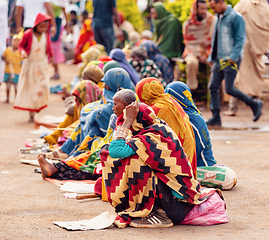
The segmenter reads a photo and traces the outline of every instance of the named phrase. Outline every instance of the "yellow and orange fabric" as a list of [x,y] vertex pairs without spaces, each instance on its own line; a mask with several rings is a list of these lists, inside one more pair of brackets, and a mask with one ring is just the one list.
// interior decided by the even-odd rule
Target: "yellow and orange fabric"
[[151,106],[158,118],[164,120],[173,130],[179,138],[183,148],[189,160],[193,170],[194,176],[196,177],[197,168],[196,157],[196,152],[195,139],[192,127],[190,123],[188,115],[184,112],[183,108],[168,94],[165,94],[163,86],[157,78],[143,78],[136,86],[136,92],[141,102],[143,102]]

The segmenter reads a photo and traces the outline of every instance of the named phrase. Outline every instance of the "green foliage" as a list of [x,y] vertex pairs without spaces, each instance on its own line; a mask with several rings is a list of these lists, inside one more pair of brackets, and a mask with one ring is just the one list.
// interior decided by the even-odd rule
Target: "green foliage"
[[168,1],[164,3],[167,10],[173,13],[174,13],[175,16],[178,17],[182,24],[183,24],[184,21],[189,17],[192,4],[193,0],[176,0],[178,1],[170,2]]
[[232,5],[233,7],[240,1],[238,0],[225,0],[226,3]]
[[139,9],[137,5],[135,0],[117,0],[117,10],[121,12],[126,20],[130,21],[138,32],[142,32],[144,28],[144,22]]
[[[167,10],[173,13],[174,13],[175,16],[179,18],[182,24],[190,15],[190,11],[194,0],[177,0],[173,2],[168,1],[164,1],[165,6]],[[233,6],[240,0],[225,0],[226,4],[231,4]]]

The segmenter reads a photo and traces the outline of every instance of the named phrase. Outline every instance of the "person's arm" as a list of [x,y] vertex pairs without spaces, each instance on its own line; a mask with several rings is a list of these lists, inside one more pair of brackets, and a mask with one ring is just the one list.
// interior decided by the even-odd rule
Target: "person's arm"
[[44,5],[46,9],[47,13],[51,18],[51,25],[52,23],[51,30],[51,36],[53,37],[56,33],[56,27],[57,29],[56,25],[55,18],[52,6],[51,6],[50,2],[45,2]]
[[128,131],[135,119],[139,111],[139,103],[136,101],[126,107],[125,109],[126,113],[126,117],[122,126],[119,126],[118,129],[119,133],[116,132],[115,135],[117,139],[113,141],[109,147],[109,154],[112,158],[127,157],[133,155],[135,152],[130,146],[125,143],[125,139],[127,135]]
[[126,143],[124,139],[116,139],[118,140],[114,140],[110,143],[109,150],[109,155],[113,158],[117,158],[128,157],[135,154],[135,151],[127,144]]
[[65,28],[67,28],[68,20],[67,15],[65,9],[66,8],[62,8],[63,13],[65,18],[66,24],[65,23]]
[[19,6],[16,6],[15,12],[15,16],[16,30],[18,34],[21,30],[22,28],[22,19],[23,7]]
[[240,54],[244,46],[246,38],[245,23],[243,17],[237,14],[233,20],[232,21],[232,30],[234,35],[234,39],[235,43],[233,47],[232,51],[229,57],[229,62],[232,63],[236,62],[240,56]]
[[112,10],[112,12],[115,18],[115,22],[118,27],[120,27],[120,20],[116,7],[113,7]]

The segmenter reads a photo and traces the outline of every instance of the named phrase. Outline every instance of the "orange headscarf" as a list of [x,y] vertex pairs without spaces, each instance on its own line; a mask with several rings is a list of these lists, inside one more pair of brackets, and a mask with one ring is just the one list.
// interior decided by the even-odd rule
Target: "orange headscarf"
[[191,124],[190,124],[188,115],[184,111],[182,107],[168,94],[164,94],[164,89],[162,85],[158,79],[153,77],[148,77],[150,78],[145,78],[138,82],[136,86],[136,92],[141,102],[143,102],[151,106],[156,114],[158,118],[163,120],[172,128],[179,138],[183,148],[192,166],[194,175],[196,176],[196,167],[197,169],[196,159],[195,140]]

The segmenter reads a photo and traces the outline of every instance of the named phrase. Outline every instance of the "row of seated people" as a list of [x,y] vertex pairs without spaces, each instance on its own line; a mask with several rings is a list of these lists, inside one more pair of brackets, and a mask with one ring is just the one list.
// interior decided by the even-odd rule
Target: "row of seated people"
[[[108,70],[102,79],[104,86],[101,100],[87,104],[80,110],[79,125],[59,150],[46,155],[40,154],[39,159],[43,178],[50,177],[61,179],[97,179],[103,172],[104,176],[109,176],[105,171],[112,172],[112,167],[106,167],[106,159],[118,157],[121,162],[122,156],[112,154],[107,144],[112,142],[117,149],[113,152],[120,153],[119,148],[123,148],[125,158],[137,155],[141,157],[147,153],[154,162],[147,161],[144,157],[144,165],[151,169],[151,174],[147,175],[148,181],[144,187],[150,191],[146,186],[153,186],[152,182],[160,182],[160,192],[167,190],[168,185],[175,193],[169,197],[169,202],[173,201],[174,197],[181,200],[175,202],[188,203],[186,208],[177,205],[182,212],[176,216],[172,216],[173,209],[166,209],[166,204],[159,203],[158,209],[162,208],[171,220],[175,223],[180,223],[185,217],[195,204],[199,204],[206,200],[211,195],[204,195],[197,180],[197,165],[209,167],[215,165],[216,161],[213,156],[209,134],[205,123],[199,111],[192,100],[189,88],[181,82],[170,83],[165,89],[157,78],[146,78],[139,81],[136,85],[135,90],[140,101],[145,103],[143,111],[149,109],[152,114],[148,113],[154,120],[146,124],[142,129],[150,128],[149,135],[153,130],[153,135],[157,133],[158,137],[152,136],[152,146],[147,144],[148,136],[139,138],[142,142],[137,145],[131,146],[125,142],[127,136],[113,140],[113,135],[117,137],[121,132],[128,133],[127,129],[131,129],[133,137],[130,141],[139,133],[141,129],[131,127],[132,123],[142,121],[142,125],[148,121],[143,119],[137,120],[138,115],[131,117],[132,121],[125,128],[121,128],[120,120],[123,116],[123,110],[133,102],[136,95],[131,91],[133,83],[128,73],[122,68],[116,67]],[[147,198],[150,192],[143,192],[146,202],[151,202],[150,206],[146,207],[143,202],[134,202],[141,207],[137,214],[130,214],[130,211],[123,208],[134,204],[126,202],[114,202],[118,197],[119,192],[110,192],[109,188],[111,179],[104,177],[109,200],[118,214],[117,226],[122,227],[129,225],[140,226],[140,224],[130,220],[134,218],[138,221],[154,212],[153,210],[156,188],[152,189],[151,199]],[[158,117],[165,129],[169,129],[168,133],[170,140],[165,137],[167,143],[160,143],[160,134],[164,134],[164,129],[151,129]],[[46,161],[46,157],[61,157],[65,159],[57,164],[51,164]],[[131,112],[138,112],[138,104],[131,104],[130,108],[135,108]],[[75,94],[78,104],[82,100]],[[235,179],[230,188],[237,184]],[[136,181],[140,177],[138,169]],[[124,171],[130,168],[127,163]],[[156,212],[159,217],[164,213]],[[120,180],[124,175],[116,176]],[[158,153],[156,157],[150,153]],[[130,90],[124,90],[117,92],[122,88]],[[161,163],[156,166],[156,160]],[[153,150],[153,146],[158,149]],[[116,185],[111,187],[115,189]],[[170,149],[169,144],[172,144]]]

